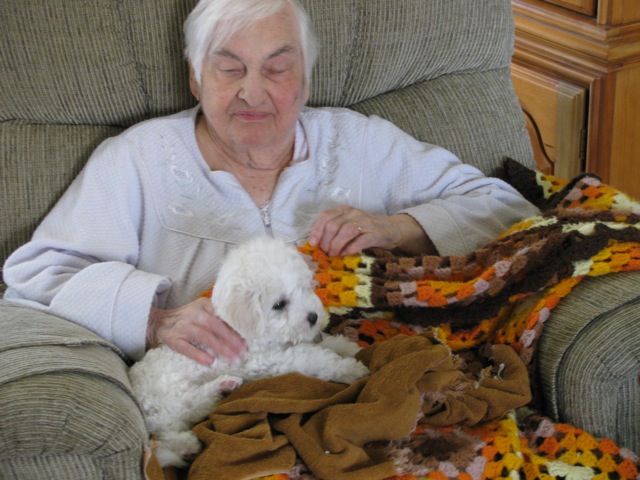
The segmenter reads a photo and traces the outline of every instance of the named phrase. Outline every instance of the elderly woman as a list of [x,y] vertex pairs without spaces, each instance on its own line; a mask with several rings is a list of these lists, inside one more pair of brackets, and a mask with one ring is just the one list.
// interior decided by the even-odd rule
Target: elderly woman
[[243,340],[215,315],[209,302],[199,297],[210,285],[227,250],[249,238],[266,233],[298,244],[307,240],[332,255],[350,254],[374,246],[408,252],[447,255],[464,254],[487,242],[514,222],[535,212],[535,208],[502,181],[486,177],[442,148],[419,142],[378,117],[368,118],[345,109],[311,109],[304,107],[309,97],[311,72],[316,56],[316,40],[307,15],[296,0],[202,0],[188,17],[185,28],[191,90],[199,103],[195,108],[163,118],[146,121],[103,143],[93,154],[86,167],[35,233],[33,239],[14,253],[4,267],[6,298],[84,325],[120,347],[131,359],[139,359],[148,347],[163,343],[205,365],[215,360],[208,351],[231,359],[243,353]]

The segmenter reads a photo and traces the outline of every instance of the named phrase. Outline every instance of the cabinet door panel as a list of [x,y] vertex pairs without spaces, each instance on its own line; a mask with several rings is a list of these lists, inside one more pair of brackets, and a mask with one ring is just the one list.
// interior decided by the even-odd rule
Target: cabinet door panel
[[559,5],[574,11],[595,17],[597,12],[597,0],[545,0],[549,3]]
[[580,86],[513,64],[512,69],[512,77],[515,89],[520,101],[531,138],[538,167],[541,171],[553,174],[561,178],[570,179],[584,170],[585,130],[585,118],[587,91]]

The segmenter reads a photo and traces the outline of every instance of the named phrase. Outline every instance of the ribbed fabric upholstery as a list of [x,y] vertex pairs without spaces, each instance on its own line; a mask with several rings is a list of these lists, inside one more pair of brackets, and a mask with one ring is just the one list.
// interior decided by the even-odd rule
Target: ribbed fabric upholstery
[[[84,0],[5,0],[0,11],[0,197],[0,261],[26,240],[102,140],[140,120],[188,108],[195,102],[189,94],[186,63],[183,58],[182,22],[197,0],[105,0],[97,3]],[[350,106],[364,113],[385,116],[421,140],[442,145],[489,174],[495,174],[506,155],[533,167],[531,147],[508,74],[514,33],[510,0],[302,0],[317,27],[321,47],[319,61],[312,79],[311,105]],[[0,479],[141,479],[142,452],[148,440],[143,420],[129,390],[125,363],[114,349],[89,332],[63,320],[0,302]],[[550,320],[541,345],[541,376],[550,410],[560,418],[609,434],[612,430],[621,445],[633,446],[638,437],[637,349],[637,308],[637,274],[613,290],[605,302],[599,295],[600,279],[580,285],[581,296],[558,308]],[[597,305],[581,303],[593,296]]]
[[454,152],[461,160],[474,165],[488,175],[499,175],[502,162],[506,157],[511,157],[534,169],[530,143],[516,139],[528,138],[518,104],[510,101],[513,96],[508,67],[499,69],[471,74],[451,74],[429,81],[427,89],[424,82],[377,96],[356,104],[351,108],[366,114],[376,114],[389,119],[419,139],[440,145]]
[[[140,478],[142,457],[148,438],[141,413],[131,394],[126,364],[115,348],[85,329],[69,322],[26,308],[0,301],[0,356],[3,366],[0,372],[0,478],[23,479],[47,478],[118,479]],[[57,472],[51,477],[45,472]]]
[[122,124],[124,119],[140,118],[145,109],[144,90],[131,52],[132,44],[128,26],[123,20],[129,13],[123,9],[125,2],[110,0],[89,4],[80,0],[61,2],[8,0],[3,3],[1,36],[3,48],[0,53],[0,69],[3,87],[0,92],[0,120],[21,119],[36,123],[115,125]]
[[196,3],[196,0],[172,1],[163,0],[159,1],[121,1],[127,10],[128,28],[132,39],[131,50],[146,100],[144,116],[156,116],[174,112],[195,105],[195,101],[191,95],[188,85],[188,70],[187,63],[184,59],[184,48],[182,38],[183,21]]
[[509,66],[512,51],[513,37],[510,3],[501,1],[452,0],[447,2],[418,0],[402,1],[402,8],[398,8],[398,2],[393,0],[361,0],[349,2],[331,0],[323,2],[302,1],[321,26],[328,24],[325,19],[331,16],[330,29],[318,28],[318,33],[322,46],[317,74],[314,78],[311,104],[341,106],[350,105],[386,92],[451,73],[471,71],[475,72]]
[[547,324],[541,340],[538,360],[549,414],[585,429],[599,436],[611,438],[634,451],[640,451],[640,327],[639,275],[634,272],[587,279],[559,304]]
[[[108,480],[138,480],[143,478],[140,466],[140,459],[134,457],[129,451],[112,455],[103,459],[81,453],[77,454],[55,455],[15,456],[0,461],[0,472],[3,478],[14,480],[57,479]],[[55,473],[49,477],[48,473]],[[46,471],[45,477],[41,474]]]

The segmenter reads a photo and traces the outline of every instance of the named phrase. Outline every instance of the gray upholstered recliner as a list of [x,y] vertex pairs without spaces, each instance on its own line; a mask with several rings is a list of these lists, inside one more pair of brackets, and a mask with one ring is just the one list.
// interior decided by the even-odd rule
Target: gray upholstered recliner
[[[0,16],[0,200],[0,262],[27,238],[101,140],[143,119],[193,106],[187,83],[187,67],[182,58],[181,23],[196,0],[106,0],[95,3],[72,0],[44,1],[6,0]],[[533,167],[531,148],[508,72],[513,40],[510,0],[305,0],[321,40],[321,54],[313,79],[311,105],[348,106],[362,112],[387,117],[421,140],[442,145],[489,174],[498,174],[503,159],[508,156]],[[0,304],[0,478],[125,479],[141,478],[143,456],[148,440],[143,419],[130,391],[126,359],[112,346],[89,331],[67,321],[4,302]],[[640,347],[638,274],[619,274],[586,281],[554,311],[543,335],[539,351],[539,372],[548,414],[614,440],[634,450],[640,450]]]

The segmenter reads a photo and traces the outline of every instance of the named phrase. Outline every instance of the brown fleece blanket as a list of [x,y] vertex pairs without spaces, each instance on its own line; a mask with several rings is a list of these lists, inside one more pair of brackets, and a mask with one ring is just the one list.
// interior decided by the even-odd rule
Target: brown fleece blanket
[[193,431],[207,445],[189,470],[189,479],[202,480],[248,479],[275,473],[287,473],[294,467],[296,452],[318,478],[337,480],[368,480],[393,476],[396,472],[392,461],[383,454],[376,441],[401,439],[409,435],[418,422],[436,426],[451,425],[471,425],[499,417],[511,409],[524,405],[530,401],[529,384],[526,368],[515,352],[509,346],[494,346],[490,354],[501,377],[492,374],[492,367],[475,370],[443,345],[434,343],[425,336],[399,336],[363,349],[358,356],[371,370],[371,375],[349,386],[292,374],[253,382],[243,386],[224,400],[206,421],[196,426]]

